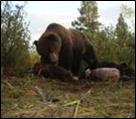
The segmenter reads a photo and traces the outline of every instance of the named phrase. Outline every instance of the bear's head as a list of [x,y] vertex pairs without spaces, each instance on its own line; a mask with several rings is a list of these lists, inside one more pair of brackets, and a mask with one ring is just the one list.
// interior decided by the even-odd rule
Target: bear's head
[[45,64],[51,64],[55,65],[58,64],[60,50],[61,48],[61,39],[58,35],[53,32],[45,32],[40,38],[38,41],[34,41],[35,46],[36,44],[37,52],[40,54],[41,58],[41,63],[43,64],[47,63]]

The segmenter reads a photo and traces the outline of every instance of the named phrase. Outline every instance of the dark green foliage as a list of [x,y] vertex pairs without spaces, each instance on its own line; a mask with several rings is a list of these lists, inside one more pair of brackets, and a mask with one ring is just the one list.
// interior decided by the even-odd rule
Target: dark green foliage
[[1,7],[1,64],[4,69],[18,70],[21,69],[25,68],[30,65],[29,64],[30,60],[28,48],[29,48],[29,42],[30,38],[28,28],[28,23],[23,19],[27,16],[25,16],[25,12],[23,10],[24,6],[17,6],[19,5],[14,6],[13,7],[12,2],[4,2],[3,0]]
[[115,42],[117,45],[117,47],[118,51],[116,51],[118,55],[118,60],[121,61],[125,62],[131,66],[134,66],[135,60],[135,49],[131,47],[130,48],[130,44],[133,44],[135,42],[134,33],[130,32],[130,31],[127,24],[124,19],[123,15],[121,13],[118,19],[118,22],[116,26],[115,33]]
[[[85,31],[84,33],[87,35],[89,39],[92,43],[95,49],[96,53],[97,56],[99,61],[105,61],[110,62],[121,63],[125,62],[126,63],[130,66],[134,68],[135,64],[135,49],[129,44],[133,44],[135,42],[134,39],[134,33],[130,32],[128,29],[128,27],[125,27],[125,25],[119,26],[122,28],[117,27],[115,30],[112,26],[108,27],[105,27],[100,31],[94,34],[95,38],[94,36],[93,38],[90,31]],[[116,25],[118,26],[119,23]]]
[[96,1],[82,1],[81,7],[82,8],[78,9],[80,13],[80,15],[82,16],[78,17],[76,21],[72,22],[72,26],[73,26],[77,29],[82,30],[80,31],[85,30],[89,30],[93,32],[98,31],[100,23],[97,21],[98,16],[99,18],[98,14],[98,10]]
[[[124,16],[129,15],[133,18],[132,14],[131,14],[132,10],[130,7],[131,11],[128,12],[128,9],[124,9],[124,6],[123,9],[123,13],[121,13],[119,17],[115,29],[113,25],[107,27],[103,26],[102,26],[100,30],[99,27],[100,24],[97,19],[98,17],[98,10],[97,6],[96,1],[83,1],[79,10],[81,16],[77,18],[79,19],[71,23],[77,29],[81,30],[88,38],[93,45],[96,52],[97,58],[98,56],[98,61],[104,61],[118,63],[122,63],[124,62],[130,66],[134,68],[135,64],[135,33],[130,30],[132,29],[130,29],[125,21]],[[83,67],[86,65],[83,63],[81,63],[82,67]]]

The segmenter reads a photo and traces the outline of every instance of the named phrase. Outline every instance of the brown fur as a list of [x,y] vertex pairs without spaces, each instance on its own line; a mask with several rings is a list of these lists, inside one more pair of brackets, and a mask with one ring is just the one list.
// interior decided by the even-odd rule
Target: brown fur
[[58,65],[62,67],[67,70],[71,71],[74,75],[78,75],[78,74],[80,67],[80,63],[82,59],[86,61],[91,69],[95,67],[93,66],[96,65],[97,61],[93,47],[89,42],[85,36],[79,31],[72,29],[67,29],[64,27],[58,24],[53,23],[48,26],[46,30],[39,39],[38,41],[35,41],[35,44],[37,48],[38,53],[41,55],[41,61],[47,64],[53,64]]

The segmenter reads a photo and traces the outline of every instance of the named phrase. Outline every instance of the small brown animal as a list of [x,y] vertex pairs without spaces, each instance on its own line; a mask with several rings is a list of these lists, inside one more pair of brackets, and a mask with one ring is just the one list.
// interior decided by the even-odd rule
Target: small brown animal
[[33,73],[36,75],[41,75],[47,78],[57,79],[55,78],[59,79],[64,80],[78,80],[78,77],[71,75],[73,74],[69,71],[68,71],[65,69],[59,66],[52,65],[46,64],[48,65],[44,65],[40,63],[35,63],[34,67],[33,68]]
[[56,79],[55,78],[67,81],[74,80],[78,80],[78,77],[71,75],[73,74],[69,71],[68,71],[65,69],[59,66],[50,65],[46,65],[42,71],[41,69],[41,74],[46,77],[52,78]]

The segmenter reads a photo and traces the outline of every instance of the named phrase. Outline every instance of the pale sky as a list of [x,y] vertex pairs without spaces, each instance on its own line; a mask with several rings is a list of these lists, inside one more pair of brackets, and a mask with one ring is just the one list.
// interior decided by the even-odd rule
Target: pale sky
[[[38,39],[42,33],[46,30],[46,28],[49,24],[54,22],[59,23],[63,25],[68,28],[71,27],[71,22],[77,19],[80,15],[77,9],[80,8],[81,4],[81,1],[28,1],[25,7],[25,12],[26,10],[27,14],[26,20],[30,21],[30,24],[29,29],[31,33],[31,42],[35,41],[33,40],[38,40]],[[124,4],[125,4],[134,8],[135,10],[135,1],[97,1],[98,5],[98,12],[99,16],[100,16],[98,20],[103,24],[106,26],[111,24],[115,26],[116,23],[120,13],[121,13],[121,5]],[[21,4],[25,2],[21,2],[17,1],[19,2],[14,2]]]

